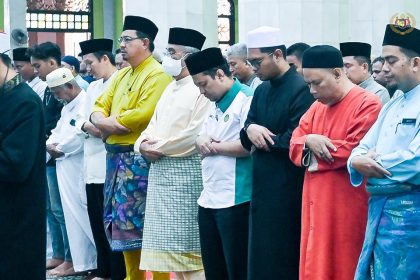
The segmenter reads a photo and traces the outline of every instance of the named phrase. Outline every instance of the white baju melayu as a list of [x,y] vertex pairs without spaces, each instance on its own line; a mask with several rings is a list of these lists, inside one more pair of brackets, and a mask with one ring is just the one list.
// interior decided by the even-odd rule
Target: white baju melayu
[[48,86],[46,82],[42,81],[39,77],[36,77],[30,81],[25,82],[38,94],[38,95],[41,99],[42,100],[43,100],[45,89],[46,91],[47,86]]
[[84,143],[84,176],[86,184],[104,184],[106,173],[106,152],[104,144],[101,138],[94,137],[82,131],[82,127],[86,121],[88,121],[96,100],[110,85],[117,71],[106,81],[102,79],[92,82],[89,86],[84,100],[76,117],[76,121],[75,125],[78,130],[79,135],[85,138]]
[[81,271],[91,270],[96,268],[96,258],[97,256],[87,211],[85,184],[83,176],[83,138],[79,136],[75,124],[75,119],[85,99],[86,92],[82,90],[77,97],[63,107],[60,120],[58,122],[56,128],[52,130],[52,134],[47,141],[47,145],[57,143],[57,149],[65,154],[56,160],[57,177],[67,231],[74,269],[76,272]]

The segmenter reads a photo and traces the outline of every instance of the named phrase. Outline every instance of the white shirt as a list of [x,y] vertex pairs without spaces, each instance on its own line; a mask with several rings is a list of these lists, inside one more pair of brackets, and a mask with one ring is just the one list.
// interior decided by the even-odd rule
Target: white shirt
[[185,157],[196,153],[195,145],[195,141],[205,119],[208,116],[211,103],[206,97],[202,95],[194,83],[190,75],[177,81],[172,81],[166,88],[158,102],[153,115],[147,127],[142,133],[135,144],[134,149],[138,153],[140,144],[145,140],[159,140],[152,147],[167,156],[174,157]]
[[51,135],[48,139],[46,143],[51,144],[57,143],[58,144],[56,148],[60,151],[64,153],[64,156],[56,159],[57,161],[65,159],[73,155],[83,152],[83,139],[78,135],[78,131],[74,124],[75,124],[75,120],[78,113],[85,97],[86,93],[84,90],[81,90],[77,97],[63,107],[59,121],[57,122],[57,126],[51,131]]
[[[198,200],[198,204],[202,207],[216,209],[225,208],[249,201],[251,197],[252,173],[252,161],[251,157],[238,158],[220,155],[205,157],[202,161],[203,190]],[[252,99],[253,90],[235,80],[234,84],[227,94],[216,104],[213,103],[213,107],[209,116],[203,125],[200,135],[206,135],[217,141],[224,142],[229,142],[241,139],[239,134],[246,120]]]
[[106,152],[104,144],[102,140],[86,133],[81,129],[84,124],[89,118],[96,100],[110,85],[117,72],[116,70],[107,81],[100,79],[91,83],[88,88],[87,93],[83,101],[83,103],[76,117],[76,127],[80,136],[84,139],[84,177],[87,184],[102,184],[105,182],[106,170]]
[[30,82],[28,81],[26,82],[38,95],[41,99],[42,100],[43,100],[45,89],[46,91],[47,86],[48,86],[46,82],[43,81],[38,77],[33,78]]
[[254,77],[254,78],[250,84],[249,86],[254,90],[264,81],[261,81],[258,77]]

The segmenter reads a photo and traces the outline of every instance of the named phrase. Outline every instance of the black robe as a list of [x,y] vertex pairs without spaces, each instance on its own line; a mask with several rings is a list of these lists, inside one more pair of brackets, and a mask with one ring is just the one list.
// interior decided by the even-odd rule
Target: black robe
[[[250,216],[249,270],[248,279],[252,280],[269,279],[285,279],[289,280],[298,279],[299,273],[299,253],[301,217],[301,205],[304,170],[295,166],[289,158],[289,144],[292,132],[298,125],[300,119],[314,101],[307,85],[294,68],[290,68],[284,75],[263,83],[256,89],[245,125],[252,123],[264,126],[276,135],[273,139],[275,144],[270,147],[270,153],[258,149],[252,154],[253,160],[253,185]],[[247,150],[251,150],[252,144],[248,138],[246,132],[242,128],[241,133],[241,143]]]
[[49,87],[48,86],[45,90],[44,95],[43,102],[45,114],[45,121],[46,133],[47,139],[51,134],[51,130],[55,128],[59,119],[60,119],[61,115],[61,111],[63,107],[63,104],[56,99],[51,91]]
[[[53,94],[49,87],[47,87],[44,92],[44,96],[42,102],[44,107],[45,121],[46,136],[45,140],[47,140],[51,134],[52,129],[56,128],[57,123],[61,116],[61,112],[63,107],[63,104],[56,99]],[[55,166],[56,164],[56,160],[52,158],[48,161],[47,166]]]
[[1,223],[0,236],[0,278],[5,280],[22,279],[38,280],[45,279],[46,239],[46,180],[45,159],[46,155],[45,142],[45,132],[43,106],[40,97],[25,83],[20,83],[12,88],[0,94],[0,219]]

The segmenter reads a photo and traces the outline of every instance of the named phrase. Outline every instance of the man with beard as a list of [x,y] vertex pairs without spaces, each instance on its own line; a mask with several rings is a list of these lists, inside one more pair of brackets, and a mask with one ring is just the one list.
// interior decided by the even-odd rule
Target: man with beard
[[253,161],[253,186],[250,213],[249,279],[298,279],[299,268],[300,214],[304,169],[295,166],[289,158],[289,151],[290,139],[293,131],[297,126],[301,117],[314,101],[304,80],[286,60],[286,49],[282,42],[279,29],[270,27],[260,27],[248,33],[248,60],[254,68],[258,77],[264,82],[256,89],[244,127],[241,131],[240,136],[242,146],[252,153]]
[[348,161],[348,169],[352,186],[360,186],[367,177],[367,191],[370,195],[368,218],[364,244],[355,275],[355,279],[420,279],[420,171],[420,44],[420,30],[410,27],[410,29],[392,25],[388,25],[385,32],[382,51],[382,56],[385,60],[383,70],[388,84],[402,91],[401,95],[393,98],[382,110],[376,122],[361,141],[359,146],[354,149]]

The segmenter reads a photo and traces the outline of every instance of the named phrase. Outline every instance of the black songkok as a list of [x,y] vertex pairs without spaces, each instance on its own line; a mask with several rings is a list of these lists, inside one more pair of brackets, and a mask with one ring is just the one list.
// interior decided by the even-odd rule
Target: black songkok
[[386,28],[382,46],[389,45],[398,46],[407,49],[411,50],[415,52],[420,56],[420,30],[413,28],[402,28],[396,25],[388,24]]
[[21,47],[23,48],[19,48],[13,49],[12,54],[13,52],[13,60],[16,61],[23,61],[30,62],[30,57],[26,54],[28,49],[29,48]]
[[85,55],[91,53],[102,51],[112,52],[113,46],[113,41],[114,40],[102,38],[104,39],[95,39],[84,41],[83,41],[79,43],[81,51],[80,55]]
[[346,42],[344,43],[340,43],[340,50],[342,54],[342,57],[351,56],[360,56],[365,57],[370,59],[371,55],[371,45],[367,43],[357,42]]
[[334,47],[327,45],[318,45],[312,47],[308,49],[303,53],[302,64],[302,68],[341,68],[344,66],[342,56],[340,51]]
[[170,28],[169,32],[169,36],[168,43],[171,44],[193,47],[197,49],[201,50],[206,38],[203,34],[195,30],[191,29],[182,28],[178,27],[173,27],[175,28]]
[[158,27],[150,20],[146,18],[137,16],[126,16],[124,20],[123,31],[128,30],[134,30],[142,32],[150,36],[152,41],[154,40],[158,32]]
[[186,58],[185,63],[191,76],[205,71],[222,65],[227,63],[225,59],[222,54],[221,50],[218,48],[212,47],[214,48],[209,48],[199,52],[192,54]]

